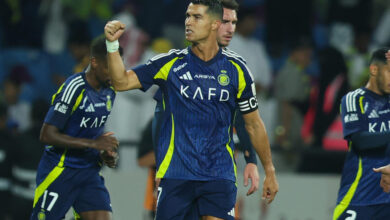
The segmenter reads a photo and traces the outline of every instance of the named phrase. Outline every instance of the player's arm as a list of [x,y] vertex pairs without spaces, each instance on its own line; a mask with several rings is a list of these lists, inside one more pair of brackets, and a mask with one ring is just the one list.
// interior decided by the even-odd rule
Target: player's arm
[[104,30],[107,41],[107,50],[108,52],[107,57],[109,73],[114,87],[117,91],[123,91],[141,88],[142,86],[137,76],[133,70],[126,71],[123,61],[118,50],[119,46],[118,39],[123,33],[125,29],[125,25],[118,21],[109,21],[105,26]]
[[118,140],[114,137],[112,132],[106,133],[96,139],[77,138],[65,134],[60,131],[56,126],[44,123],[41,129],[40,138],[41,141],[46,144],[51,145],[62,147],[79,148],[77,149],[88,148],[93,148],[99,150],[116,151],[119,144]]
[[234,125],[236,129],[239,140],[243,150],[245,160],[247,164],[246,165],[244,169],[244,186],[248,186],[248,181],[250,178],[251,182],[251,186],[248,191],[246,195],[250,195],[253,193],[258,190],[259,184],[259,174],[257,166],[257,160],[256,155],[253,149],[252,143],[251,143],[249,135],[246,130],[245,127],[245,123],[241,113],[240,114],[239,109],[236,113],[235,121]]
[[374,133],[366,131],[360,131],[362,132],[357,132],[350,135],[350,139],[352,142],[354,147],[360,150],[367,150],[377,148],[381,148],[387,146],[390,142],[390,132],[374,132]]
[[245,122],[245,126],[248,133],[253,146],[257,153],[260,159],[264,169],[265,173],[265,177],[263,189],[263,198],[268,200],[268,204],[272,202],[275,196],[278,191],[279,186],[276,178],[275,169],[272,160],[271,152],[268,138],[264,124],[259,115],[258,109],[245,114],[243,116]]
[[[386,147],[390,142],[390,132],[369,132],[367,127],[368,123],[368,115],[369,113],[364,110],[363,106],[366,105],[365,101],[364,96],[353,95],[353,93],[349,93],[342,98],[341,105],[341,114],[343,121],[343,128],[344,136],[348,141],[352,142],[352,148],[362,151],[363,150],[368,150],[378,148],[382,148]],[[349,100],[355,99],[355,102],[347,102],[347,98]]]

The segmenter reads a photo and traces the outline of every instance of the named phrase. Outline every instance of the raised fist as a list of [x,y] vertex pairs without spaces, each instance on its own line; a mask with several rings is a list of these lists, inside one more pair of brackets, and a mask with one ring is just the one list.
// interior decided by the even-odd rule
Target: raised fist
[[114,20],[112,21],[110,21],[105,25],[104,32],[107,40],[112,42],[118,40],[119,38],[123,33],[125,29],[125,24],[121,23],[120,21]]

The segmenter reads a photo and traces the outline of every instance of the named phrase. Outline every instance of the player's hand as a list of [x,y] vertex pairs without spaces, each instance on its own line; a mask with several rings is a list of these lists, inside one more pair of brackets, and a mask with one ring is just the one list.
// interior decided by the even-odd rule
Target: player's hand
[[117,166],[117,162],[119,158],[118,153],[114,151],[102,151],[100,154],[101,159],[102,159],[104,164],[108,166],[110,168],[115,168]]
[[98,150],[109,151],[117,152],[117,149],[119,145],[119,141],[112,135],[115,133],[111,132],[107,132],[105,133],[96,139],[94,140],[93,145],[92,147]]
[[271,173],[266,173],[266,176],[264,180],[263,189],[262,199],[266,201],[269,204],[273,201],[279,189],[279,186],[276,177],[275,172],[269,172]]
[[113,21],[109,21],[105,26],[104,30],[105,36],[108,41],[115,41],[119,39],[120,37],[124,32],[125,28],[125,24],[121,23],[120,21],[114,20]]
[[389,165],[378,168],[373,168],[373,171],[379,173],[381,173],[381,178],[380,185],[384,192],[389,193],[390,191],[390,163]]
[[257,191],[259,187],[259,175],[257,165],[253,163],[248,163],[245,168],[244,171],[244,185],[245,187],[248,186],[248,179],[252,180],[251,181],[251,185],[247,193],[247,197],[248,196]]

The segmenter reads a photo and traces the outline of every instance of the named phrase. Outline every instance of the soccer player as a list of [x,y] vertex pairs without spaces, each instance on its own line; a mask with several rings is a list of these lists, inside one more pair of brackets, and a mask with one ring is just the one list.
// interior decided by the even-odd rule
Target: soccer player
[[237,189],[235,185],[236,177],[236,168],[233,156],[232,131],[232,125],[236,102],[244,116],[245,124],[253,145],[261,159],[266,175],[263,188],[263,197],[271,203],[278,190],[278,185],[273,164],[268,140],[264,126],[259,116],[253,81],[245,64],[233,54],[228,53],[219,47],[217,41],[217,32],[220,25],[223,13],[222,6],[218,0],[192,0],[187,9],[185,25],[186,29],[186,38],[193,45],[183,50],[172,50],[166,54],[157,55],[145,64],[130,70],[126,71],[117,51],[119,44],[117,40],[124,31],[125,25],[117,21],[108,22],[105,27],[105,34],[107,39],[108,59],[109,72],[116,90],[123,91],[140,88],[146,90],[153,84],[158,84],[162,90],[164,115],[158,141],[157,168],[157,178],[162,178],[159,189],[156,219],[182,219],[195,206],[201,216],[208,220],[215,219],[234,219],[234,207]]
[[62,219],[71,206],[80,215],[83,220],[108,220],[112,218],[109,194],[105,186],[103,177],[98,174],[104,161],[110,168],[116,165],[116,151],[119,143],[112,132],[104,133],[104,125],[111,110],[115,97],[115,92],[110,85],[106,56],[107,52],[104,35],[95,39],[91,44],[91,51],[90,64],[86,71],[71,75],[53,96],[51,104],[42,127],[40,137],[41,141],[47,144],[38,168],[36,181],[37,185],[33,206],[32,220],[43,219]]
[[386,53],[390,48],[382,48],[375,51],[372,55],[369,68],[370,72],[370,76],[366,86],[350,92],[342,98],[341,111],[343,122],[343,131],[345,139],[347,140],[350,148],[345,163],[341,180],[338,198],[338,203],[333,215],[333,219],[354,219],[358,220],[369,219],[390,219],[390,196],[382,191],[379,184],[380,180],[380,175],[371,170],[376,167],[380,167],[390,163],[388,148],[390,137],[390,101],[389,97],[390,93],[390,69],[386,61]]
[[[245,129],[245,124],[243,120],[242,115],[238,109],[236,112],[234,127],[235,126],[239,140],[243,150],[246,163],[247,163],[244,170],[244,185],[247,186],[249,178],[251,181],[251,186],[248,190],[247,195],[251,195],[253,192],[257,191],[259,184],[259,175],[257,167],[257,160],[248,134]],[[223,18],[217,34],[217,38],[219,46],[223,48],[227,53],[233,54],[239,58],[244,62],[246,61],[235,53],[227,48],[234,34],[236,29],[238,4],[235,0],[223,0],[221,1],[223,8]],[[156,130],[159,130],[161,126],[161,122],[163,113],[162,94],[159,89],[154,97],[157,102],[154,119],[153,120],[153,137],[156,143],[159,132]]]

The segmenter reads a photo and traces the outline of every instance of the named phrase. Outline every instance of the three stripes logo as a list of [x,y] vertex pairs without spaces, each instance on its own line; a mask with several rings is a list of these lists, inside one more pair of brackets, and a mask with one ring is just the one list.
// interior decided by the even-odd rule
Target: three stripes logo
[[374,108],[373,112],[372,110],[368,117],[369,118],[379,118],[379,116],[376,110]]
[[189,80],[193,80],[193,79],[189,71],[186,72],[186,73],[180,76],[179,75],[179,79]]
[[93,104],[92,103],[86,108],[85,112],[95,112],[95,110]]

